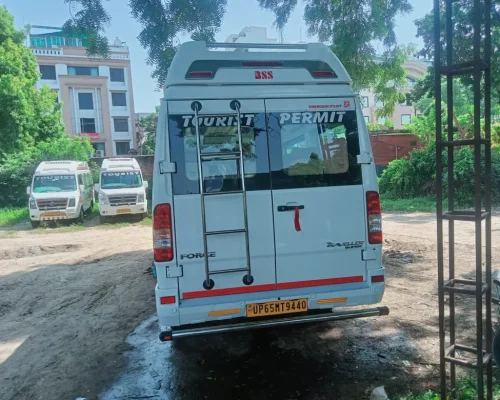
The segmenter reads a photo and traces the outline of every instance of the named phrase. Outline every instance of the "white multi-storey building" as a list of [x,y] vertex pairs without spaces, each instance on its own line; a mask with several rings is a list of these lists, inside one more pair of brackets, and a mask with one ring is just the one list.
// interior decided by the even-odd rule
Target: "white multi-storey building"
[[[377,123],[383,125],[387,119],[391,120],[395,129],[402,129],[406,124],[410,123],[412,118],[417,115],[415,107],[405,102],[396,106],[396,110],[391,118],[377,118],[376,115],[376,110],[384,105],[376,101],[374,92],[370,90],[361,90],[360,97],[363,107],[363,113],[367,122]],[[275,44],[279,43],[278,39],[267,37],[267,29],[264,27],[246,26],[239,34],[230,34],[224,42],[231,43],[260,43]],[[412,60],[403,65],[407,73],[407,79],[408,85],[403,92],[409,92],[415,84],[417,80],[423,78],[430,64],[428,61]]]
[[111,47],[109,58],[88,58],[85,39],[67,37],[57,28],[35,26],[31,28],[51,30],[50,33],[37,34],[29,33],[29,44],[37,60],[41,77],[38,82],[39,86],[47,85],[57,93],[59,101],[63,102],[63,119],[67,133],[71,135],[88,136],[98,156],[129,155],[129,150],[136,147],[134,100],[133,95],[129,48],[117,38]]

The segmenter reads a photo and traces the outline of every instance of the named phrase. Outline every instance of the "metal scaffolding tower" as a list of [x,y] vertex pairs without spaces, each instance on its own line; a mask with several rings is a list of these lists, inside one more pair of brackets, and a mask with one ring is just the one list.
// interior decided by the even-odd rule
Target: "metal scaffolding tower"
[[[485,393],[484,376],[486,371],[486,399],[492,399],[492,367],[491,272],[491,83],[490,75],[491,42],[491,0],[434,0],[435,58],[436,130],[437,232],[439,319],[441,399],[456,398],[456,365],[474,368],[477,373],[478,399],[484,399]],[[473,79],[474,131],[473,139],[455,140],[453,114],[453,78],[471,74]],[[454,152],[460,146],[470,146],[474,153],[474,177],[475,181],[474,196],[474,211],[455,210],[454,188]],[[475,223],[475,279],[458,279],[455,274],[455,221],[469,221]],[[461,33],[454,32],[453,12],[460,8],[473,4],[473,48],[472,61],[454,64],[453,37]],[[475,346],[465,345],[456,342],[456,331],[461,327],[456,322],[455,308],[458,301],[475,301],[476,337]],[[447,180],[448,212],[443,212],[443,149],[447,149]],[[445,135],[442,126],[442,101],[441,77],[446,76],[447,116]],[[445,278],[443,227],[443,220],[448,221],[449,244],[448,249],[448,277]],[[444,4],[445,29],[444,54],[442,54],[443,39],[441,30],[442,4]],[[482,100],[484,100],[484,136],[481,131],[481,112]],[[446,324],[445,301],[445,294],[449,296],[448,324]],[[474,354],[473,358],[461,357],[462,353]],[[447,385],[447,367],[449,363],[450,383]],[[485,237],[482,236],[483,220],[485,224]],[[484,168],[482,171],[482,159],[484,159]],[[447,397],[448,386],[450,391]]]

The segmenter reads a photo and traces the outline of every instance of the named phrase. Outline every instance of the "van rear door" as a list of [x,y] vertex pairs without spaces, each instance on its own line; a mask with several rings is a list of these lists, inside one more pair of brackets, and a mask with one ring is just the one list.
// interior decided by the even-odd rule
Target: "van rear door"
[[[176,163],[176,173],[172,175],[173,181],[176,257],[178,265],[182,266],[183,276],[178,279],[181,299],[211,298],[216,296],[272,290],[276,287],[274,238],[268,150],[265,117],[264,100],[240,100],[241,131],[243,140],[244,170],[247,200],[247,213],[251,274],[254,282],[246,285],[243,281],[246,272],[220,272],[226,270],[239,269],[247,267],[245,234],[241,232],[211,235],[207,237],[207,244],[210,276],[215,286],[208,291],[203,285],[206,279],[202,215],[195,122],[192,101],[168,101],[168,126],[171,160]],[[208,156],[208,153],[239,152],[237,112],[230,107],[230,100],[198,100],[200,106],[198,122],[200,133],[201,153],[205,154],[202,175],[205,197],[206,232],[215,232],[244,229],[243,195],[237,192],[242,190],[238,164],[234,157]]]
[[277,289],[285,289],[362,282],[366,276],[366,267],[362,257],[366,236],[366,215],[361,166],[357,162],[357,156],[360,152],[354,98],[319,98],[315,99],[271,99],[265,101],[268,118],[268,130],[272,187],[273,212],[275,231]]

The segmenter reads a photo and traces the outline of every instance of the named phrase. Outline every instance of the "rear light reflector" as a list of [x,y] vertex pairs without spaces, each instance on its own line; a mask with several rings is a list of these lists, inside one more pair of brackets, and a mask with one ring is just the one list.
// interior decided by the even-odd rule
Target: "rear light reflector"
[[240,63],[242,66],[251,67],[279,67],[283,65],[283,63],[278,61],[244,61]]
[[154,256],[154,260],[159,262],[172,261],[173,259],[173,236],[172,227],[171,208],[170,204],[160,204],[155,207],[153,218],[153,226]]
[[210,71],[194,71],[189,73],[189,77],[194,78],[211,78],[213,75],[214,74]]
[[343,303],[347,302],[347,298],[345,297],[341,298],[335,298],[325,299],[321,299],[317,301],[317,304],[332,304]]
[[385,281],[385,276],[383,275],[375,275],[377,276],[372,276],[371,279],[372,283],[380,283]]
[[315,77],[336,77],[335,73],[332,71],[313,71],[312,74]]
[[175,304],[176,300],[175,296],[165,296],[160,298],[160,302],[162,305],[169,304]]
[[241,312],[241,309],[239,308],[235,308],[237,309],[218,310],[212,311],[209,312],[209,316],[213,317],[216,316],[224,316],[228,315],[237,314]]
[[382,225],[382,220],[380,198],[379,193],[374,191],[370,191],[366,193],[367,211],[368,235],[368,240],[370,244],[380,244],[383,242]]

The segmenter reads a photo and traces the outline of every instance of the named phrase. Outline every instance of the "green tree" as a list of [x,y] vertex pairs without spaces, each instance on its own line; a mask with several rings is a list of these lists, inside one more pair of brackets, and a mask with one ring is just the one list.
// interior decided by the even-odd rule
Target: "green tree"
[[143,117],[139,120],[138,127],[144,134],[146,138],[142,148],[142,154],[147,155],[153,155],[155,151],[156,137],[156,133],[158,121],[159,113],[159,106],[157,106],[155,112]]
[[[453,63],[459,63],[468,62],[473,60],[473,2],[457,2],[452,5],[453,9]],[[491,60],[492,96],[492,102],[500,102],[500,53],[497,51],[500,46],[500,3],[496,0],[493,6],[493,12],[491,20],[492,43]],[[415,21],[417,28],[417,36],[422,38],[424,45],[418,54],[429,59],[434,59],[434,15],[432,10],[422,18]],[[445,19],[444,10],[442,10],[441,17],[441,46],[442,64],[446,65],[445,39]],[[424,90],[432,93],[433,81],[433,77],[429,77],[423,85]],[[461,79],[463,83],[469,86],[473,84],[472,76],[466,76]]]
[[0,163],[7,154],[20,150],[24,146],[32,144],[36,141],[45,140],[62,135],[65,131],[61,121],[60,105],[56,101],[56,95],[46,88],[40,90],[35,87],[39,75],[37,71],[36,61],[30,50],[23,45],[24,32],[15,29],[14,20],[5,7],[0,6]]
[[[398,101],[402,100],[400,89],[405,83],[405,73],[402,64],[410,53],[411,49],[398,45],[394,29],[396,16],[408,13],[412,10],[409,0],[302,0],[305,5],[304,19],[311,34],[317,35],[321,41],[330,44],[333,50],[344,64],[351,75],[356,89],[374,88],[378,100],[384,101],[385,105],[379,112],[379,116],[391,115]],[[158,82],[159,87],[163,86],[168,70],[179,44],[177,33],[187,34],[194,40],[214,41],[215,35],[219,29],[226,10],[227,0],[130,0],[131,15],[143,26],[138,39],[148,52],[148,64],[154,66],[153,76]],[[104,33],[112,18],[103,5],[103,0],[64,0],[73,7],[73,17],[64,25],[69,35],[77,32],[93,38],[88,49],[90,54],[107,55],[107,46]],[[300,0],[256,0],[260,6],[275,13],[276,17],[275,24],[278,29],[282,30]],[[378,58],[374,42],[380,42],[384,48],[382,56]]]

